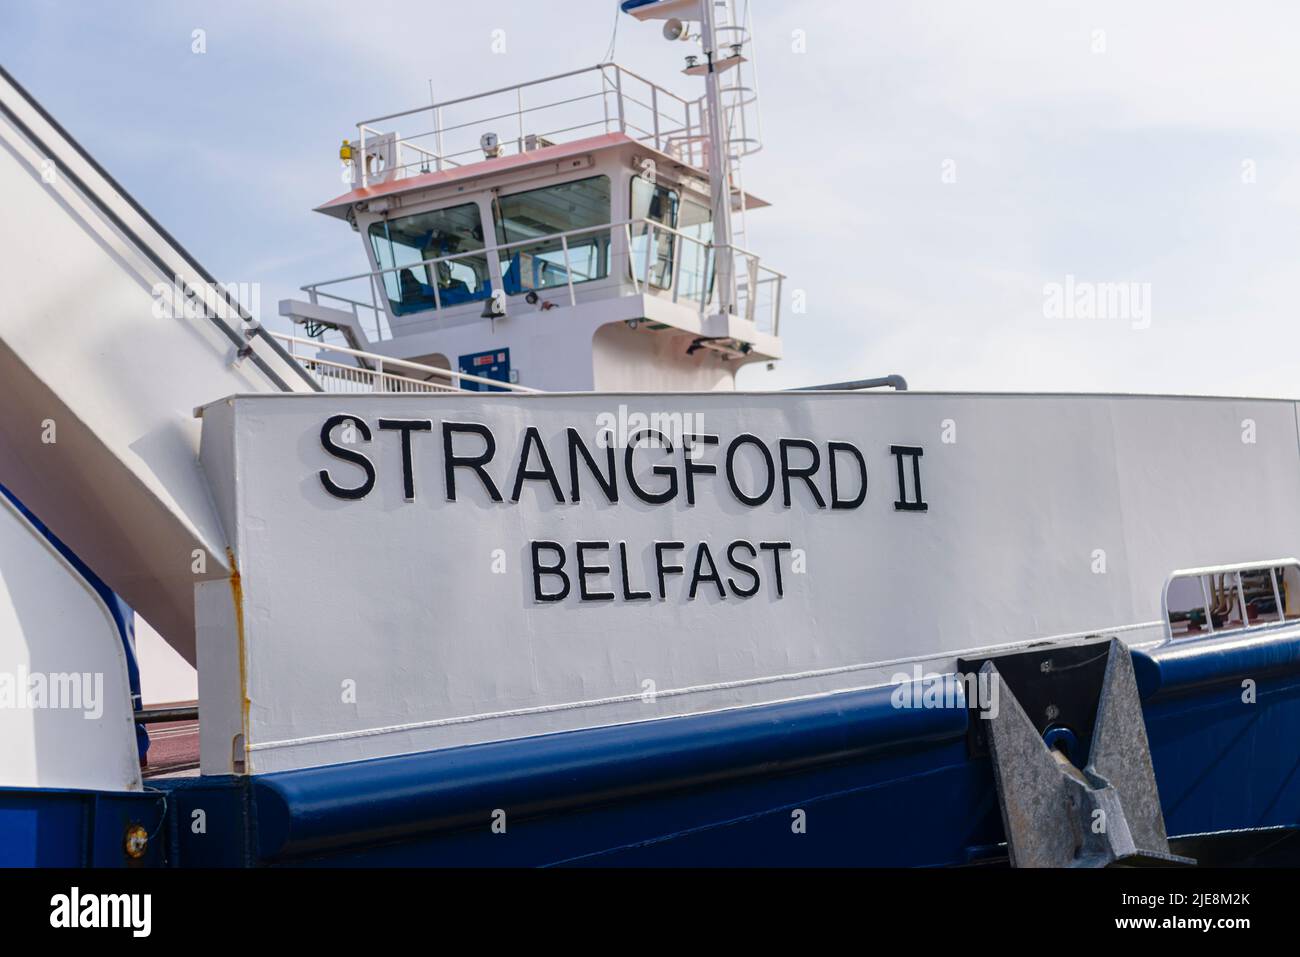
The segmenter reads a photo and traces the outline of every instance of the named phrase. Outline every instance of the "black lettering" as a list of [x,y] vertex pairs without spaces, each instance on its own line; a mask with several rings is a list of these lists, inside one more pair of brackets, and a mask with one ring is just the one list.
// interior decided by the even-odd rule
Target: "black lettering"
[[655,493],[647,492],[639,485],[634,472],[634,451],[642,435],[657,437],[659,447],[666,449],[668,453],[672,454],[673,448],[668,438],[656,430],[642,429],[630,436],[625,453],[625,470],[628,483],[635,495],[643,501],[652,504],[663,504],[673,500],[679,487],[676,469],[671,466],[654,466],[651,471],[658,475],[667,475],[670,480],[666,491]]
[[575,503],[581,502],[577,463],[579,452],[585,461],[590,472],[601,488],[609,503],[617,503],[619,498],[615,468],[615,453],[612,443],[606,445],[607,460],[607,475],[601,473],[592,455],[576,429],[568,427],[567,431],[570,480],[570,500]]
[[[896,458],[899,493],[895,506],[895,510],[916,511],[928,511],[928,505],[923,499],[920,475],[919,459],[923,454],[923,447],[891,446],[890,451]],[[915,499],[908,499],[903,462],[904,456],[911,456]]]
[[[747,433],[743,433],[732,440],[728,447],[725,460],[726,476],[733,495],[744,504],[752,507],[764,504],[772,495],[775,485],[775,471],[772,456],[764,443],[757,436]],[[754,445],[762,453],[767,475],[766,484],[762,493],[757,496],[750,496],[741,491],[735,472],[734,461],[737,452],[741,446],[747,444]]]
[[650,600],[652,596],[649,591],[633,591],[630,584],[628,570],[629,565],[626,541],[619,541],[623,597],[625,601]]
[[377,423],[380,430],[397,430],[401,432],[401,449],[403,488],[405,500],[412,503],[415,499],[411,435],[413,431],[427,432],[432,430],[432,420],[406,419],[394,419],[380,418]]
[[684,567],[679,565],[665,565],[663,559],[663,552],[670,549],[675,550],[680,550],[685,548],[684,542],[656,542],[654,547],[659,593],[660,599],[666,599],[665,577],[667,573],[684,574]]
[[687,499],[689,505],[695,505],[695,489],[694,478],[696,474],[717,474],[717,468],[715,464],[701,464],[695,461],[695,447],[693,443],[698,440],[703,446],[717,445],[719,441],[718,435],[702,434],[687,434],[682,436],[682,448],[684,456],[684,468]]
[[[502,496],[484,466],[493,458],[496,448],[494,436],[487,426],[479,423],[461,423],[442,421],[446,496],[449,501],[456,501],[455,468],[470,468],[476,473],[493,502],[502,502]],[[484,440],[484,451],[478,455],[472,456],[457,455],[453,448],[453,437],[454,433],[470,433],[479,435]]]
[[[543,480],[547,481],[557,503],[564,503],[561,489],[544,444],[536,427],[530,426],[525,431],[511,497],[511,501],[518,503],[524,481],[532,481]],[[528,468],[529,454],[532,448],[537,448],[542,466],[541,470]]]
[[588,591],[587,578],[588,574],[607,575],[611,568],[607,565],[586,565],[584,552],[589,549],[597,549],[608,550],[610,546],[609,541],[578,541],[575,546],[580,597],[581,601],[613,601],[616,595],[612,592],[594,591]]
[[[789,439],[781,438],[779,442],[779,446],[784,506],[791,507],[790,478],[801,478],[805,483],[819,508],[825,508],[825,502],[812,477],[818,470],[820,465],[820,454],[814,442],[803,439]],[[789,463],[788,452],[790,448],[802,448],[811,455],[811,464],[801,468],[792,468]]]
[[[568,575],[563,571],[566,559],[565,551],[559,543],[551,541],[532,541],[530,545],[531,549],[534,597],[537,602],[560,602],[570,593],[571,585]],[[551,575],[559,577],[563,583],[561,591],[548,593],[542,590],[541,581],[543,575]],[[558,555],[558,563],[544,566],[540,561],[540,553],[542,549],[547,549]]]
[[[868,482],[867,471],[863,455],[853,444],[846,442],[832,441],[827,443],[830,478],[831,498],[831,509],[855,509],[863,503],[867,494]],[[838,474],[836,452],[847,452],[856,460],[860,475],[860,488],[856,497],[850,500],[842,500],[839,496]]]
[[324,468],[318,472],[322,484],[328,493],[337,498],[352,500],[364,498],[374,487],[376,479],[375,467],[368,457],[362,453],[339,445],[333,440],[332,431],[339,425],[348,421],[353,422],[364,440],[370,442],[372,437],[371,431],[363,419],[355,415],[347,414],[338,414],[328,417],[321,428],[320,437],[321,443],[326,452],[338,458],[363,468],[366,477],[361,485],[351,488],[338,485]]
[[[723,584],[715,563],[706,543],[700,541],[698,548],[689,590],[689,599],[695,600],[700,582],[711,582],[716,585],[720,598],[725,599],[726,595]],[[707,574],[701,574],[701,570],[706,558],[708,562],[709,570]]]
[[735,551],[742,547],[748,550],[751,558],[757,558],[758,552],[750,542],[743,540],[737,540],[730,544],[727,551],[728,560],[734,568],[749,575],[752,580],[752,587],[745,589],[740,588],[736,583],[734,578],[728,578],[728,584],[736,595],[743,598],[751,597],[758,592],[760,584],[760,578],[755,568],[735,557]]
[[780,552],[791,548],[791,542],[760,542],[758,548],[772,552],[776,588],[778,597],[783,597],[783,582],[781,570]]

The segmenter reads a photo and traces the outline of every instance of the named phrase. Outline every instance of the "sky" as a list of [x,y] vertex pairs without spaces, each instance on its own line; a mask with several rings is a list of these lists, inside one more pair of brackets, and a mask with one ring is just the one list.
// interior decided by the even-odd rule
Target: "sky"
[[[751,215],[746,245],[788,276],[782,328],[787,356],[772,372],[757,364],[741,372],[741,388],[766,389],[901,373],[916,390],[1173,392],[1300,397],[1300,341],[1291,286],[1300,247],[1300,90],[1294,56],[1300,4],[1003,0],[997,3],[753,0],[764,149],[745,163],[745,186],[774,205]],[[361,241],[343,224],[310,210],[340,192],[337,146],[357,120],[426,103],[431,78],[440,97],[455,97],[601,61],[617,18],[615,0],[325,3],[35,1],[0,12],[0,61],[221,280],[261,283],[261,312],[275,325],[275,303],[308,282],[365,270]],[[692,97],[694,81],[679,74],[686,44],[665,42],[656,26],[622,16],[615,43],[615,59]],[[1103,316],[1061,306],[1061,296],[1104,294],[1103,284],[1122,284],[1133,296]]]

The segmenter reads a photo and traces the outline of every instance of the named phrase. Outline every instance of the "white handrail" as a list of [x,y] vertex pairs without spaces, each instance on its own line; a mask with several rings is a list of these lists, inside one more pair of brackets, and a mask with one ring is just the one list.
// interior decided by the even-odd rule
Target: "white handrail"
[[[383,380],[404,380],[401,384],[426,385],[434,387],[429,391],[461,391],[460,383],[469,382],[513,392],[539,394],[542,390],[465,373],[386,356],[277,332],[268,333],[289,347],[290,354],[296,361],[306,364],[316,363],[358,374],[352,381],[362,382],[368,376],[375,384],[382,384]],[[363,366],[351,366],[315,356],[300,356],[293,350],[297,345],[329,353],[336,353],[370,362],[375,367],[369,370]],[[399,368],[429,376],[436,376],[450,381],[448,385],[439,386],[420,379],[391,375],[386,368]],[[401,390],[375,390],[380,391],[405,391]]]
[[[698,303],[700,312],[704,312],[712,299],[707,281],[699,294],[681,293],[679,285],[683,271],[681,253],[685,242],[705,252],[705,261],[717,253],[717,246],[652,219],[641,217],[564,231],[412,262],[304,285],[300,289],[315,301],[316,296],[325,296],[366,308],[365,304],[328,291],[324,287],[367,279],[372,287],[372,295],[382,277],[409,269],[482,258],[557,241],[564,252],[567,293],[572,306],[577,302],[572,271],[568,268],[570,240],[574,237],[610,233],[611,244],[616,230],[620,231],[626,246],[634,295],[644,290],[661,288],[648,281],[652,247],[656,234],[662,232],[674,237],[674,265],[671,284],[662,289],[676,301],[679,293]],[[733,254],[746,262],[745,275],[755,277],[752,287],[747,283],[744,294],[744,317],[755,322],[760,287],[774,283],[777,291],[770,304],[772,336],[778,334],[780,313],[780,292],[786,275],[761,262],[758,254],[732,246]],[[633,226],[644,227],[647,246],[645,253],[645,277],[639,280],[632,262]],[[438,286],[433,284],[434,304],[428,311],[439,312],[443,307]],[[370,308],[381,311],[376,301]]]
[[[1214,635],[1213,617],[1206,578],[1215,575],[1236,575],[1236,589],[1242,617],[1242,624],[1239,628],[1221,629],[1221,633],[1234,633],[1285,624],[1286,618],[1277,573],[1278,568],[1292,567],[1300,571],[1300,559],[1290,557],[1271,560],[1217,565],[1174,570],[1167,578],[1162,589],[1162,611],[1167,640],[1174,641],[1169,605],[1169,590],[1176,580],[1195,578],[1200,580],[1208,635]],[[1276,621],[1259,622],[1253,626],[1250,621],[1241,573],[1250,571],[1268,571],[1271,579],[1274,599],[1278,617]]]
[[535,245],[581,234],[602,232],[618,226],[650,220],[626,220],[619,222],[578,228],[512,242],[508,244],[489,246],[439,257],[410,262],[400,265],[313,283],[300,287],[302,291],[307,292],[322,286],[398,272],[405,269],[475,258],[520,247]]
[[[394,165],[382,173],[385,179],[404,176],[411,167],[427,168],[431,159],[438,170],[478,151],[477,141],[463,138],[463,148],[453,143],[449,153],[444,149],[445,134],[475,128],[485,129],[488,123],[512,120],[516,135],[500,137],[501,145],[514,142],[519,153],[525,150],[525,117],[561,109],[586,100],[600,99],[603,107],[588,121],[564,123],[533,131],[538,137],[551,138],[597,126],[610,133],[610,128],[692,165],[702,166],[707,152],[702,146],[705,135],[700,99],[689,100],[616,63],[606,62],[468,96],[432,103],[360,121],[356,125],[359,150],[354,160],[361,186],[369,185],[372,178],[367,168],[367,143],[385,134],[374,125],[426,114],[433,117],[433,129],[394,137]],[[596,92],[575,94],[561,93],[539,103],[525,105],[524,93],[587,75],[597,76],[601,84]],[[484,102],[485,110],[472,118],[449,124],[443,122],[444,109],[469,105]],[[416,163],[402,162],[402,147],[410,147],[419,153]],[[487,102],[495,97],[510,97],[510,105],[487,109]],[[645,126],[627,115],[635,110],[652,114]],[[427,137],[433,140],[433,149],[413,142]],[[615,116],[610,115],[608,96],[615,98]],[[640,97],[637,84],[649,90]]]

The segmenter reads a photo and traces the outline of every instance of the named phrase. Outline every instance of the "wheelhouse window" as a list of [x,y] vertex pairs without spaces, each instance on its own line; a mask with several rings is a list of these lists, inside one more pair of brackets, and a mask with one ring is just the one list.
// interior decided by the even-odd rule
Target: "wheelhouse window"
[[[499,197],[494,204],[498,245],[504,247],[499,252],[503,286],[507,294],[513,294],[605,278],[609,273],[610,249],[610,180],[603,175]],[[577,230],[564,238],[542,238]]]
[[680,245],[680,275],[678,283],[678,292],[680,296],[706,302],[711,297],[714,277],[714,254],[711,245],[713,233],[710,206],[688,196],[680,205],[677,226],[683,237]]
[[[711,212],[708,206],[688,194],[638,177],[633,177],[631,189],[632,247],[631,266],[633,275],[638,281],[657,288],[671,288],[674,283],[674,271],[678,271],[677,290],[681,298],[705,300],[711,295],[713,277]],[[671,227],[681,236],[653,227],[650,223]]]
[[631,188],[632,247],[631,254],[632,274],[639,281],[660,288],[671,288],[675,237],[671,231],[655,229],[650,223],[676,228],[680,198],[676,191],[638,176],[633,178]]
[[482,222],[477,204],[471,203],[375,223],[370,226],[369,233],[388,299],[393,313],[399,315],[484,299],[491,291],[486,253],[477,252],[484,249]]

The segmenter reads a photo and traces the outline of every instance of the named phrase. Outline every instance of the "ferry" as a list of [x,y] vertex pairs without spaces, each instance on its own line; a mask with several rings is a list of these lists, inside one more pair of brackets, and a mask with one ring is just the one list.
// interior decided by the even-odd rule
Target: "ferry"
[[[750,18],[745,0],[623,0],[628,27],[662,32],[667,84],[612,62],[363,118],[338,142],[342,187],[323,182],[318,213],[357,236],[356,269],[348,276],[311,278],[266,321],[220,283],[10,73],[0,71],[0,174],[11,225],[0,236],[0,861],[18,867],[543,866],[1198,866],[1300,863],[1300,411],[1295,400],[1157,395],[915,392],[898,373],[777,392],[738,389],[739,369],[781,361],[790,289],[780,268],[747,247],[746,221],[768,205],[741,167],[763,145]],[[156,665],[135,641],[137,614],[197,671],[197,701],[144,705],[140,677]]]

